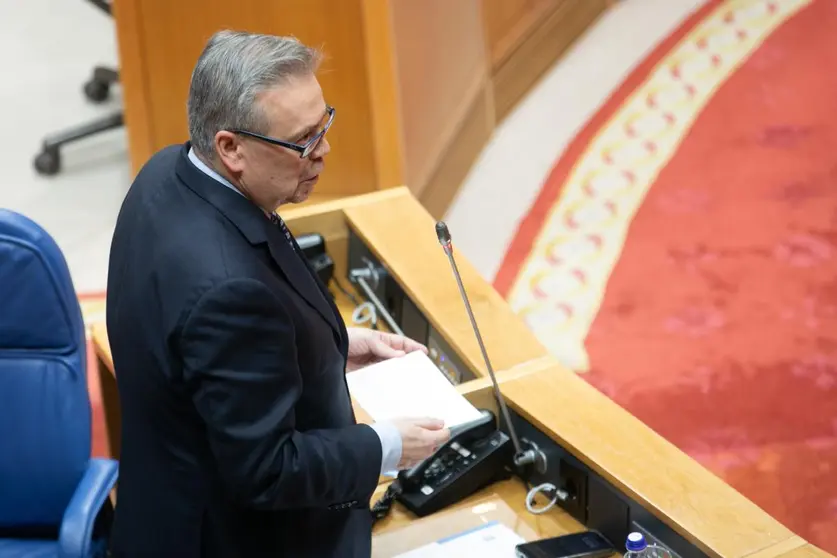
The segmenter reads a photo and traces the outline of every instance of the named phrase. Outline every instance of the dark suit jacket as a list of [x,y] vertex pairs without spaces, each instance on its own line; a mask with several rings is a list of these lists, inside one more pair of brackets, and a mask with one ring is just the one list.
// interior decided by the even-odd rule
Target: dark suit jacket
[[107,322],[122,410],[122,440],[118,497],[112,544],[114,557],[195,558],[199,557],[370,556],[371,518],[368,505],[380,472],[382,453],[379,437],[369,426],[356,424],[345,378],[348,341],[345,326],[327,291],[281,231],[250,201],[201,172],[187,159],[188,145],[168,147],[154,156],[134,180],[119,214],[111,248],[107,295]]

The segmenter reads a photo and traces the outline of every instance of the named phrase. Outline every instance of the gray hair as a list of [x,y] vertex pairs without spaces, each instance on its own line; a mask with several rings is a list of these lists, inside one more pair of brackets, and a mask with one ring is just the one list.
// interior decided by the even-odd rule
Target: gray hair
[[290,77],[315,73],[321,60],[321,53],[317,50],[304,45],[294,38],[229,31],[221,31],[211,37],[198,60],[192,75],[187,107],[190,140],[195,150],[206,157],[214,157],[214,136],[221,130],[240,129],[266,134],[265,118],[255,103],[256,97],[265,90],[275,86]]

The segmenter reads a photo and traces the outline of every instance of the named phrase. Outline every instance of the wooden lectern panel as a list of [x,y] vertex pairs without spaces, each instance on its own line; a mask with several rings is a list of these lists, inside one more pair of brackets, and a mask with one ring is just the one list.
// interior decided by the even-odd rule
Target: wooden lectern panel
[[[709,556],[741,558],[775,545],[796,545],[801,539],[750,501],[576,375],[555,361],[553,368],[504,382],[502,388],[509,405],[523,417],[565,448],[619,491],[662,520]],[[778,554],[774,552],[760,558],[770,558]]]
[[404,145],[406,154],[404,183],[412,185],[413,193],[420,197],[424,187],[467,116],[471,106],[488,85],[489,69],[486,61],[479,0],[421,0],[390,0],[395,40],[393,46],[398,62]]
[[[346,208],[344,214],[353,230],[385,265],[419,309],[457,352],[469,367],[483,375],[488,374],[448,260],[436,237],[434,220],[407,191],[402,190],[403,195],[394,195],[375,201]],[[456,231],[452,230],[454,255],[494,370],[502,370],[545,356],[547,351],[491,285],[487,283],[461,254],[456,253]]]

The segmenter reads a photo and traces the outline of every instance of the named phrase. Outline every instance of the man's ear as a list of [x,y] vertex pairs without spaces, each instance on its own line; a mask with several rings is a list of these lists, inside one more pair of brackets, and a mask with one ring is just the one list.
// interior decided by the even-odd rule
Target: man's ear
[[235,174],[241,172],[243,164],[240,139],[236,134],[223,130],[216,133],[215,138],[215,142],[216,152],[221,164],[231,173]]

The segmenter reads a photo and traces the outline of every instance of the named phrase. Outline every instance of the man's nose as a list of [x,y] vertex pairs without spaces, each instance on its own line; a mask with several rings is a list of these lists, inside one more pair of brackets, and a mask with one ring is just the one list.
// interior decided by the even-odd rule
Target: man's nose
[[314,156],[319,159],[327,155],[330,151],[330,145],[327,138],[323,137],[318,145],[315,149]]

